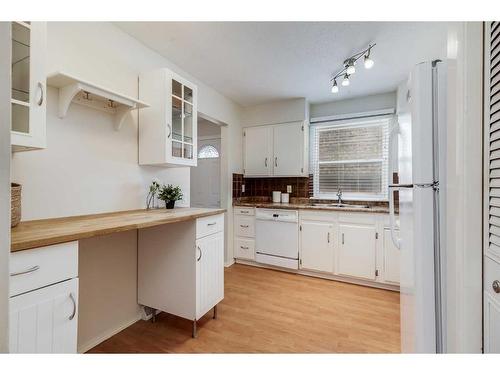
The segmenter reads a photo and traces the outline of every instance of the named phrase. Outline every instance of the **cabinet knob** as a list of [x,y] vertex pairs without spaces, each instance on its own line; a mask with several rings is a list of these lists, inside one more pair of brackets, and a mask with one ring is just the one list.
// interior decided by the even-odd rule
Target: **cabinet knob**
[[500,282],[498,280],[495,280],[494,282],[493,280],[492,287],[495,293],[500,293]]

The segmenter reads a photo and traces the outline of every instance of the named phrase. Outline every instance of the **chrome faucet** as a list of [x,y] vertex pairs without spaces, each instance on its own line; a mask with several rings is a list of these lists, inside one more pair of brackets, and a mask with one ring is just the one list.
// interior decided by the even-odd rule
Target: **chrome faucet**
[[342,191],[340,187],[339,186],[338,190],[337,194],[336,194],[338,198],[338,203],[339,205],[342,204]]

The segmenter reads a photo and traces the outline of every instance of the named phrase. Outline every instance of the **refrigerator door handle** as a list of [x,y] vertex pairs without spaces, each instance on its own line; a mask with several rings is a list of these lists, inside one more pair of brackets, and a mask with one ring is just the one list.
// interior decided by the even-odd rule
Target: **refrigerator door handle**
[[396,236],[395,227],[395,217],[394,196],[394,192],[405,188],[409,188],[411,189],[415,186],[412,184],[391,184],[387,187],[389,187],[389,209],[390,227],[391,239],[396,248],[400,250],[401,239]]

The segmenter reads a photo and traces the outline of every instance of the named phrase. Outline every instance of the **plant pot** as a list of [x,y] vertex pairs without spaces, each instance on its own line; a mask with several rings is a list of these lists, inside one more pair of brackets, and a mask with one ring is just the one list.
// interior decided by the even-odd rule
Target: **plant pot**
[[173,209],[175,205],[175,201],[167,201],[165,202],[166,206],[166,209]]

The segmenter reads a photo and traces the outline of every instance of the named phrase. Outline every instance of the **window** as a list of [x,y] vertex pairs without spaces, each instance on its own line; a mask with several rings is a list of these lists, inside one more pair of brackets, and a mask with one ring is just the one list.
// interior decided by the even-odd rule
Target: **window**
[[198,158],[201,159],[213,158],[217,158],[219,157],[219,153],[216,148],[212,145],[203,145],[200,149],[198,153]]
[[393,116],[385,116],[351,120],[336,121],[311,125],[310,134],[311,170],[313,174],[313,180],[314,198],[336,198],[337,190],[342,189],[344,199],[381,199],[386,200],[388,196],[388,166],[389,128]]

